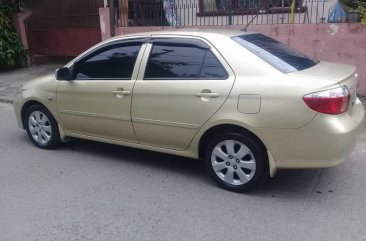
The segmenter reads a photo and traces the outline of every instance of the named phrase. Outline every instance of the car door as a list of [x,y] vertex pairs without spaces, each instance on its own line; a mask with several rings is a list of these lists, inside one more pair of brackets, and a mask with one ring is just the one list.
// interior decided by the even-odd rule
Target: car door
[[60,81],[57,91],[57,105],[60,118],[62,122],[73,135],[83,135],[132,142],[138,142],[132,126],[131,117],[130,112],[133,86],[137,75],[137,67],[143,55],[143,39],[131,39],[110,43],[98,48],[69,67],[72,73],[72,80],[68,81]]
[[202,39],[190,37],[155,37],[151,38],[150,42],[146,49],[145,53],[133,93],[132,114],[132,120],[137,137],[142,144],[178,150],[185,150],[199,129],[222,105],[228,97],[235,79],[234,74],[217,50],[206,41]]

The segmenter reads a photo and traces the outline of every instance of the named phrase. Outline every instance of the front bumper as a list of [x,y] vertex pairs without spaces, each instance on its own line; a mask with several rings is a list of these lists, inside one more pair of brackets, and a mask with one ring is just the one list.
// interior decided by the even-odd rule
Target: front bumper
[[335,166],[343,162],[351,152],[356,144],[359,128],[362,124],[365,113],[361,100],[357,99],[352,111],[339,115],[333,115],[317,114],[315,118],[307,125],[298,129],[259,129],[260,135],[268,150],[273,157],[275,164],[278,169],[291,168],[319,168]]
[[23,101],[21,94],[17,94],[14,99],[13,101],[13,105],[15,113],[17,124],[18,127],[22,129],[24,129],[21,113],[21,112]]

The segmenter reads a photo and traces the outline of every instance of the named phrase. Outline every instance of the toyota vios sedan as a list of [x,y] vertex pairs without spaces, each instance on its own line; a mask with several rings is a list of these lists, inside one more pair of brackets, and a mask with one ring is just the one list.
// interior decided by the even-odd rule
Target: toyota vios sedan
[[258,184],[267,176],[274,176],[277,169],[302,168],[320,168],[338,165],[348,156],[355,144],[358,130],[364,116],[364,109],[356,94],[358,82],[355,66],[317,61],[262,34],[237,31],[183,31],[144,33],[117,37],[94,46],[51,75],[26,82],[19,90],[14,103],[18,125],[26,130],[32,142],[40,148],[51,149],[73,137],[156,151],[204,160],[211,175],[222,187],[234,191],[248,190]]

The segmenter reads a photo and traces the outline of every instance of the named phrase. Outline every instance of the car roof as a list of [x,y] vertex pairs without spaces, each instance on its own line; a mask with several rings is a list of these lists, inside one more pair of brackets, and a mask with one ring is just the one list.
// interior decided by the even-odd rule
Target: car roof
[[109,39],[112,40],[116,40],[128,37],[148,36],[159,35],[166,35],[187,36],[195,36],[199,37],[208,38],[216,36],[223,36],[232,37],[241,35],[252,34],[256,32],[254,32],[226,29],[208,28],[204,29],[186,28],[179,28],[177,29],[160,31],[142,32],[135,33],[129,34],[125,34]]
[[160,31],[141,32],[126,34],[119,35],[108,39],[98,44],[87,50],[71,61],[70,63],[77,61],[80,58],[91,51],[96,48],[110,43],[128,38],[139,37],[148,37],[156,35],[156,36],[161,35],[184,36],[192,36],[204,38],[209,39],[214,38],[220,36],[225,36],[229,38],[236,36],[251,34],[257,33],[255,32],[244,31],[228,29],[212,28],[201,29],[197,28],[178,28],[176,29]]

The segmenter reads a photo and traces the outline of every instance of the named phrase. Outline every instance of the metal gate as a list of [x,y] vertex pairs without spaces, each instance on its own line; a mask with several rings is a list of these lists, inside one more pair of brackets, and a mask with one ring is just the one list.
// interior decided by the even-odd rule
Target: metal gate
[[33,56],[37,55],[60,56],[68,57],[77,55],[97,43],[101,41],[101,37],[99,15],[99,8],[103,6],[103,0],[29,0],[25,2],[33,13],[26,24],[30,55]]

